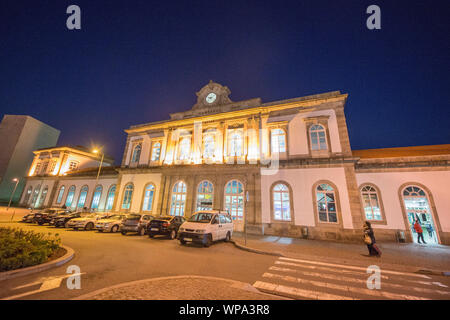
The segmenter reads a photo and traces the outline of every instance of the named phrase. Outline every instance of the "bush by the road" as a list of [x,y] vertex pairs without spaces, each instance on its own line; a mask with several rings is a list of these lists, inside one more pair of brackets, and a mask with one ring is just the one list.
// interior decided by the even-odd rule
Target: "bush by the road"
[[46,262],[49,258],[60,246],[61,241],[58,234],[52,236],[52,234],[36,233],[32,231],[26,231],[16,228],[0,228],[0,271],[6,271],[40,264]]

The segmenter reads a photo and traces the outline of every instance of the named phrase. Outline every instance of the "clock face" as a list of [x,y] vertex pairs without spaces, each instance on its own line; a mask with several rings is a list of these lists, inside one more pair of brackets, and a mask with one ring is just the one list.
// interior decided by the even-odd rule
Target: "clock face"
[[206,102],[209,103],[213,103],[216,99],[217,97],[215,93],[209,93],[206,97]]

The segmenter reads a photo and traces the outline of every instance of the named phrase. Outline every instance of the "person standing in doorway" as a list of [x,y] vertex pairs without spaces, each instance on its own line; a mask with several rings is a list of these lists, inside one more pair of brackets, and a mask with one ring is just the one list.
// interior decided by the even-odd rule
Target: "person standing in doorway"
[[418,243],[421,244],[421,239],[423,243],[423,244],[427,244],[426,243],[423,237],[423,230],[420,224],[419,219],[416,219],[414,226],[414,228],[418,235]]
[[364,232],[364,241],[366,244],[368,248],[369,254],[370,256],[374,256],[381,257],[381,252],[378,247],[377,247],[373,229],[372,230],[371,223],[367,221],[366,221],[363,226]]

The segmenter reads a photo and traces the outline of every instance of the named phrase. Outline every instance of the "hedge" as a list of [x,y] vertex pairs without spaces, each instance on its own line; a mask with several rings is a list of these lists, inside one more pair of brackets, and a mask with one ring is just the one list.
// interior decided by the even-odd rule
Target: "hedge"
[[0,272],[36,265],[48,261],[48,259],[60,246],[61,241],[58,234],[53,235],[50,233],[46,234],[42,233],[37,233],[33,231],[27,231],[17,228],[2,228],[0,230]]

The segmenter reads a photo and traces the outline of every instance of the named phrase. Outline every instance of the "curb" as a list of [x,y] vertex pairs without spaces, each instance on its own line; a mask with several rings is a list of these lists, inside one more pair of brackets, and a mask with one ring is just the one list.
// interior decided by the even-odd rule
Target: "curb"
[[[243,290],[249,291],[263,295],[280,298],[280,297],[275,295],[266,293],[259,290],[250,285],[250,284],[234,280],[223,278],[208,276],[186,275],[181,275],[179,276],[172,276],[152,278],[127,282],[103,288],[71,299],[69,300],[89,300],[93,297],[108,291],[120,288],[137,285],[144,283],[158,281],[162,281],[167,280],[193,278],[200,279],[204,279],[228,282],[231,286],[235,288],[239,288]],[[286,298],[281,297],[282,300]]]
[[[242,250],[258,254],[268,255],[282,257],[289,258],[292,257],[279,252],[275,252],[265,251],[248,247],[240,244],[233,240],[230,240],[236,247]],[[418,270],[411,272],[414,273],[428,275],[449,276],[450,276],[450,271],[445,271],[431,270],[423,268],[419,268]]]
[[71,260],[74,256],[74,251],[72,248],[62,245],[60,246],[67,251],[65,255],[55,260],[41,264],[29,267],[4,272],[0,272],[0,281],[7,280],[39,272],[60,266]]
[[230,240],[234,245],[235,246],[240,249],[246,251],[259,254],[275,256],[284,257],[288,257],[284,254],[279,252],[275,252],[265,251],[248,247],[240,244],[233,240]]

